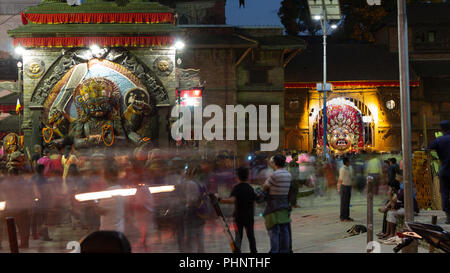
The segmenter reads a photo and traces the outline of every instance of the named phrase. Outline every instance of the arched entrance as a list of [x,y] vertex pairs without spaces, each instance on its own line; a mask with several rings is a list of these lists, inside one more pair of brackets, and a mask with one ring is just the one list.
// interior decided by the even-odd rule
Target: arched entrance
[[[339,154],[350,152],[357,152],[368,149],[374,146],[374,120],[371,112],[367,106],[362,102],[354,98],[348,97],[338,97],[327,101],[327,149]],[[323,124],[322,120],[323,116],[322,110],[320,110],[313,119],[313,148],[318,152],[323,151]]]

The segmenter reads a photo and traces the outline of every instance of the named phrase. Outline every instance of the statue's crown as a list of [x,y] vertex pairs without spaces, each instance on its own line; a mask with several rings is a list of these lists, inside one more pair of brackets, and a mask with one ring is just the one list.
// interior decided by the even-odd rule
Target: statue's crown
[[80,94],[83,98],[85,100],[100,97],[104,97],[107,95],[104,86],[100,83],[99,83],[94,80],[92,80],[82,86],[80,90]]

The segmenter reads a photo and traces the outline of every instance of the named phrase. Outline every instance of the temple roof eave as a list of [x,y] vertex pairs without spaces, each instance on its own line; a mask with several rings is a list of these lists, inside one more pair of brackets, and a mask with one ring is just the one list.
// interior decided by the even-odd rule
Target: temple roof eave
[[114,2],[86,2],[79,6],[70,6],[66,3],[62,2],[58,3],[42,3],[38,5],[29,7],[25,11],[25,13],[39,13],[43,14],[62,13],[106,13],[104,12],[113,13],[128,13],[133,12],[138,13],[167,12],[175,12],[172,8],[160,4],[156,2],[131,2],[124,6],[123,7],[119,6]]
[[16,28],[16,29],[8,31],[8,35],[13,38],[26,37],[70,37],[82,35],[85,36],[110,36],[125,35],[123,36],[150,35],[173,34],[184,32],[182,30],[171,24],[113,24],[97,24],[57,25],[45,25],[31,24]]

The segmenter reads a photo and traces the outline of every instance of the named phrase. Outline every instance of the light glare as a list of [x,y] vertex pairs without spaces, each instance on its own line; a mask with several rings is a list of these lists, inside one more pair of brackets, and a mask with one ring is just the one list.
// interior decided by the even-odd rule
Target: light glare
[[181,50],[185,47],[185,43],[183,41],[179,40],[177,41],[176,41],[175,45],[174,45],[177,50]]
[[23,55],[23,54],[25,51],[25,49],[21,46],[20,45],[15,48],[15,53],[19,55]]
[[[80,202],[111,198],[115,196],[134,196],[136,193],[137,189],[135,188],[132,188],[128,189],[121,189],[95,192],[85,193],[75,195],[75,199],[79,201]],[[175,186],[173,185],[166,185],[164,186],[158,186],[150,187],[148,188],[151,194],[166,192],[171,192],[175,190]],[[1,202],[0,204],[0,211],[1,209]]]

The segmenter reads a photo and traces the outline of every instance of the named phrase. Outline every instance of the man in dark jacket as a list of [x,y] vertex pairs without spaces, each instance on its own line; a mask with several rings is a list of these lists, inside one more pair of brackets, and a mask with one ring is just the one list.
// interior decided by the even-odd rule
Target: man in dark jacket
[[218,201],[222,203],[230,203],[235,204],[234,216],[237,229],[236,234],[236,243],[240,250],[243,234],[243,229],[245,229],[249,243],[251,253],[257,253],[256,243],[255,239],[254,230],[254,205],[256,198],[256,194],[252,187],[248,183],[249,173],[249,169],[245,167],[241,167],[237,169],[238,181],[239,183],[233,186],[230,196],[230,198],[224,199],[218,198]]
[[399,169],[399,165],[397,163],[395,158],[390,158],[389,160],[390,164],[388,168],[388,185],[391,186],[397,183],[395,178],[397,173]]
[[427,149],[436,151],[441,162],[441,165],[439,170],[440,186],[440,190],[442,202],[442,206],[443,210],[446,214],[446,224],[450,224],[450,200],[449,202],[450,194],[450,121],[445,120],[440,123],[444,135],[437,138],[432,141],[429,145]]

